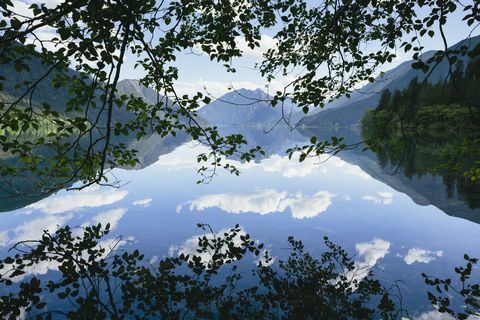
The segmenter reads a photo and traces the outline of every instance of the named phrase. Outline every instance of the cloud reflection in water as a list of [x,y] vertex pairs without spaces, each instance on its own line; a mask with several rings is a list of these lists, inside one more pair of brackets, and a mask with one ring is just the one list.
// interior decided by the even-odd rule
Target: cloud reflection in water
[[[311,196],[306,196],[301,193],[292,195],[284,191],[278,191],[274,189],[264,189],[248,193],[227,193],[206,195],[187,203],[191,211],[195,210],[200,211],[210,208],[216,207],[226,212],[237,214],[250,212],[264,215],[279,212],[283,212],[289,207],[293,218],[297,219],[312,218],[326,211],[332,203],[332,200],[336,195],[326,191],[320,191]],[[177,206],[177,213],[182,210],[183,205]]]

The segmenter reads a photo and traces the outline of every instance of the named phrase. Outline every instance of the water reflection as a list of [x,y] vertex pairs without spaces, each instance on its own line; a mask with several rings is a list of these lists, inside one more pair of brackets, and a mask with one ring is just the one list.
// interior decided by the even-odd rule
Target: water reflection
[[52,214],[74,211],[86,208],[94,208],[113,204],[123,199],[127,196],[128,192],[127,190],[108,188],[101,188],[98,186],[92,186],[82,190],[58,195],[54,195],[33,204],[27,206],[26,208],[29,209],[39,210],[45,213]]
[[[251,212],[263,215],[278,212],[283,212],[289,207],[293,218],[297,219],[312,218],[323,212],[325,212],[332,203],[332,200],[336,195],[326,191],[320,191],[310,196],[305,196],[300,192],[294,194],[289,194],[285,191],[281,192],[273,189],[265,189],[243,194],[237,193],[211,194],[188,202],[189,210],[203,211],[209,208],[216,207],[228,213],[246,213]],[[177,212],[182,211],[182,205],[177,207]]]
[[374,268],[380,260],[390,253],[389,248],[390,250],[391,242],[382,239],[376,238],[371,241],[367,242],[357,243],[355,246],[358,256],[361,260],[355,262],[356,270],[351,271],[346,274],[347,278],[353,280],[360,281],[367,277],[372,268]]
[[378,204],[388,205],[392,203],[393,201],[394,194],[390,192],[382,191],[384,192],[379,191],[381,192],[378,192],[374,195],[366,195],[362,197],[363,200],[375,202],[373,203]]
[[[213,240],[216,236],[214,234],[207,232],[208,233],[197,234],[187,239],[181,244],[171,245],[168,250],[168,255],[171,256],[181,255],[198,256],[201,258],[201,262],[206,265],[213,260],[212,253],[208,251],[199,253],[197,250],[198,248],[198,238],[205,238],[209,240]],[[241,242],[241,237],[244,237],[248,234],[244,228],[240,227],[240,231],[233,237],[232,241],[237,247]],[[225,228],[215,232],[219,235],[229,232],[229,228]],[[221,253],[225,253],[228,249],[225,244],[219,251]]]
[[[60,192],[45,199],[27,204],[25,208],[1,214],[0,241],[0,254],[5,255],[9,247],[17,241],[38,238],[44,230],[54,231],[64,225],[80,226],[95,223],[110,223],[114,233],[102,245],[110,247],[118,234],[125,237],[121,244],[126,248],[140,248],[153,263],[166,256],[187,253],[194,248],[199,231],[195,229],[196,222],[208,223],[219,232],[238,223],[243,231],[267,245],[267,249],[277,260],[286,257],[286,239],[290,235],[302,240],[311,254],[320,254],[324,234],[356,256],[355,263],[365,271],[372,270],[388,285],[401,278],[405,306],[420,320],[433,315],[425,296],[421,272],[430,272],[440,276],[450,274],[465,252],[476,253],[480,244],[478,237],[479,225],[443,214],[437,207],[452,215],[462,216],[479,214],[460,199],[448,199],[444,192],[442,179],[437,179],[426,187],[424,182],[427,176],[419,178],[388,174],[373,152],[352,151],[340,154],[324,163],[318,158],[307,159],[301,163],[289,159],[282,153],[286,144],[304,144],[310,132],[287,134],[264,135],[262,129],[249,128],[246,133],[253,139],[252,144],[267,144],[267,156],[252,163],[230,160],[243,171],[239,178],[220,172],[211,184],[196,185],[195,155],[204,151],[201,147],[193,148],[191,143],[182,140],[163,149],[152,146],[147,150],[153,150],[141,170],[118,169],[115,173],[126,185],[119,189],[105,188],[89,188],[76,192]],[[30,274],[47,275],[55,270],[56,266],[41,266]],[[340,132],[318,132],[325,137],[344,134]],[[357,132],[349,132],[351,140],[360,139]],[[363,272],[352,276],[362,278]]]
[[[396,190],[407,195],[416,203],[423,206],[433,205],[449,215],[480,223],[480,182],[470,182],[463,176],[463,172],[452,168],[440,168],[445,159],[441,157],[446,145],[445,137],[440,136],[435,137],[426,135],[422,138],[418,136],[412,137],[407,137],[407,140],[384,141],[381,148],[375,148],[375,152],[371,150],[364,151],[360,148],[337,154],[340,158],[351,164],[357,165],[364,172],[375,179],[384,183]],[[354,143],[364,140],[360,132],[353,130],[340,130],[332,131],[315,128],[307,128],[302,131],[305,136],[314,135],[326,137],[333,135],[345,137],[347,143]],[[468,167],[472,160],[459,158],[453,165],[460,168]],[[448,141],[450,145],[459,141]]]
[[132,204],[135,206],[140,206],[145,208],[149,206],[153,200],[152,198],[145,198],[147,199],[142,199],[134,201]]
[[66,215],[57,215],[43,216],[36,218],[26,220],[10,230],[3,230],[4,237],[3,246],[8,247],[13,245],[18,242],[33,239],[39,239],[42,237],[44,230],[52,233],[56,231],[60,225],[62,226],[72,219],[73,215],[71,213]]
[[429,263],[443,256],[443,252],[442,250],[434,251],[418,248],[413,248],[409,249],[407,254],[403,259],[406,264],[410,265],[416,262],[423,263]]

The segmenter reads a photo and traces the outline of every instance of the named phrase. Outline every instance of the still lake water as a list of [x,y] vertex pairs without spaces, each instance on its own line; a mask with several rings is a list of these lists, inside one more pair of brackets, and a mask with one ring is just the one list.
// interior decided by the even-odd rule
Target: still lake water
[[[40,238],[43,229],[55,230],[58,225],[78,226],[101,222],[110,222],[114,230],[110,236],[122,235],[129,240],[123,247],[128,250],[138,248],[153,260],[191,250],[197,236],[204,233],[196,228],[196,223],[208,223],[217,231],[238,224],[255,239],[262,241],[277,260],[288,257],[287,239],[290,235],[303,241],[308,251],[318,256],[324,248],[322,236],[327,236],[355,256],[354,260],[369,266],[386,286],[399,279],[405,305],[413,319],[439,319],[426,298],[426,287],[421,276],[422,272],[441,277],[453,276],[454,267],[462,263],[463,253],[478,256],[480,225],[475,222],[480,213],[455,197],[447,199],[441,178],[431,176],[409,179],[401,175],[392,175],[377,164],[373,153],[359,150],[347,151],[322,163],[316,157],[303,162],[289,161],[284,152],[287,147],[306,142],[308,138],[298,133],[280,129],[265,136],[261,129],[243,128],[242,132],[250,142],[264,146],[268,156],[253,163],[234,162],[241,171],[239,178],[221,171],[210,184],[195,184],[199,177],[195,155],[204,150],[190,142],[180,141],[165,148],[155,147],[153,139],[141,156],[145,161],[142,169],[134,170],[117,169],[114,173],[124,184],[121,188],[93,187],[77,192],[61,192],[13,211],[0,213],[0,256],[6,255],[9,247],[17,241]],[[55,272],[46,265],[31,270],[33,274],[43,275]],[[471,219],[457,218],[451,214]]]

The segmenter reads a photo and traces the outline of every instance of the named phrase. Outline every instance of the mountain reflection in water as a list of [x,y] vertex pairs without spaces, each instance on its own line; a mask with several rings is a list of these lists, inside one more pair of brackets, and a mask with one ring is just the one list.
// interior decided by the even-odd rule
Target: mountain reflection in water
[[[442,177],[427,174],[417,175],[399,170],[393,175],[391,165],[380,164],[374,152],[358,149],[342,152],[323,163],[322,159],[308,158],[301,163],[284,155],[285,148],[306,143],[311,135],[327,138],[344,135],[347,143],[361,141],[360,133],[353,131],[328,131],[308,128],[293,132],[281,127],[266,135],[262,128],[220,128],[224,133],[240,131],[252,145],[261,145],[267,153],[265,158],[248,163],[229,160],[241,170],[239,178],[220,171],[210,184],[194,184],[198,179],[195,169],[197,165],[195,155],[202,152],[202,147],[184,139],[166,140],[153,136],[135,144],[142,163],[135,170],[117,169],[114,174],[126,185],[118,189],[103,187],[91,187],[81,191],[61,192],[42,199],[27,197],[19,197],[0,202],[0,211],[7,211],[0,215],[0,255],[6,255],[9,247],[17,241],[41,237],[43,229],[53,231],[64,225],[81,226],[98,223],[110,223],[113,230],[112,236],[123,234],[122,248],[139,248],[154,261],[160,257],[192,251],[199,231],[194,228],[197,222],[208,223],[216,230],[228,228],[238,223],[244,231],[265,244],[275,259],[283,258],[289,254],[285,250],[287,236],[291,235],[303,241],[312,254],[318,253],[322,246],[322,236],[326,235],[356,256],[356,263],[373,270],[380,279],[388,284],[401,278],[405,306],[414,315],[432,312],[425,295],[421,271],[441,276],[450,274],[465,252],[475,255],[479,245],[479,209],[471,204],[466,198],[478,199],[478,193],[450,192],[447,184]],[[30,274],[47,276],[56,269],[56,265],[45,265],[31,270]]]

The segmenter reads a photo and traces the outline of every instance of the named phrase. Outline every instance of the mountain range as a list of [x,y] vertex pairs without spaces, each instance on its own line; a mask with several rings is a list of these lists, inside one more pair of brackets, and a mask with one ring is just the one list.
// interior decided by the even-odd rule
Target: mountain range
[[295,103],[294,105],[291,100],[287,100],[283,103],[283,107],[279,102],[273,109],[270,101],[273,98],[261,89],[252,90],[244,89],[239,89],[226,94],[207,105],[202,107],[198,112],[201,117],[207,120],[210,124],[232,126],[272,125],[282,118],[282,114],[293,124],[297,122],[303,114],[299,113]]
[[[413,69],[411,64],[415,61],[410,60],[402,63],[398,66],[386,72],[382,75],[376,78],[374,82],[366,85],[362,88],[352,93],[350,98],[342,97],[327,106],[322,110],[314,114],[308,116],[300,123],[309,126],[349,126],[357,124],[360,122],[366,110],[377,106],[382,91],[388,89],[391,91],[405,89],[413,78],[418,77],[419,81],[423,81],[427,75],[423,71]],[[434,70],[426,81],[433,83],[440,81],[444,81],[448,76],[449,68],[449,64],[447,60],[443,59]],[[450,50],[458,49],[462,46],[466,46],[472,49],[480,43],[480,35],[462,40],[449,48]],[[424,53],[421,57],[422,61],[426,61],[434,55],[436,51],[432,50]],[[466,66],[469,60],[469,56],[458,56],[458,59],[464,60]]]
[[[412,69],[413,59],[403,63],[377,77],[374,82],[367,84],[362,88],[351,93],[349,97],[343,96],[329,104],[323,109],[312,112],[304,118],[302,113],[291,100],[287,100],[284,106],[285,114],[291,114],[290,122],[294,124],[298,122],[304,126],[317,127],[330,127],[335,126],[348,127],[359,123],[367,109],[376,107],[383,90],[388,89],[392,91],[405,89],[414,77],[422,81],[428,75],[421,70]],[[220,125],[249,126],[275,123],[282,115],[281,107],[272,108],[269,101],[272,97],[260,89],[252,90],[241,89],[228,93],[200,109],[199,114],[211,124]],[[449,62],[444,58],[428,77],[427,82],[434,83],[445,80],[448,76],[449,70]],[[480,36],[464,39],[449,48],[458,50],[462,45],[472,48],[480,43]],[[432,50],[424,53],[421,57],[422,61],[426,61],[434,55],[436,51]],[[468,56],[457,56],[467,64],[469,60]]]
[[[328,105],[323,109],[304,117],[304,115],[291,100],[285,100],[283,107],[279,104],[272,108],[270,101],[272,97],[260,89],[253,90],[241,89],[229,92],[207,105],[198,110],[200,123],[224,126],[245,126],[272,125],[282,118],[282,113],[293,124],[299,123],[305,126],[336,126],[347,127],[359,123],[367,109],[375,107],[383,90],[388,89],[392,91],[405,89],[413,78],[417,77],[421,81],[427,76],[423,71],[412,69],[412,61],[406,61],[376,78],[374,82],[366,85],[362,88],[351,93],[350,97],[343,96]],[[21,91],[14,86],[18,82],[31,80],[42,75],[49,68],[34,57],[28,63],[30,67],[29,73],[17,73],[12,64],[0,65],[0,74],[10,80],[3,82],[4,87],[0,95],[6,97],[17,97]],[[46,101],[56,110],[63,114],[64,107],[69,98],[69,94],[66,88],[55,89],[51,85],[51,81],[55,75],[52,73],[43,81],[39,83],[33,95],[33,100],[39,104]],[[127,79],[118,82],[118,90],[120,94],[132,94],[137,97],[143,98],[145,102],[153,104],[157,102],[158,96],[155,90],[142,86],[138,80]],[[428,81],[434,83],[443,80],[448,76],[449,68],[448,62],[444,59],[431,74]],[[464,45],[473,48],[480,43],[480,36],[464,39],[450,48],[454,49]],[[133,113],[129,114],[124,108],[115,110],[114,117],[117,121],[125,121],[135,116]],[[421,56],[423,61],[433,56],[436,51],[428,51]],[[458,57],[468,64],[468,56]]]

